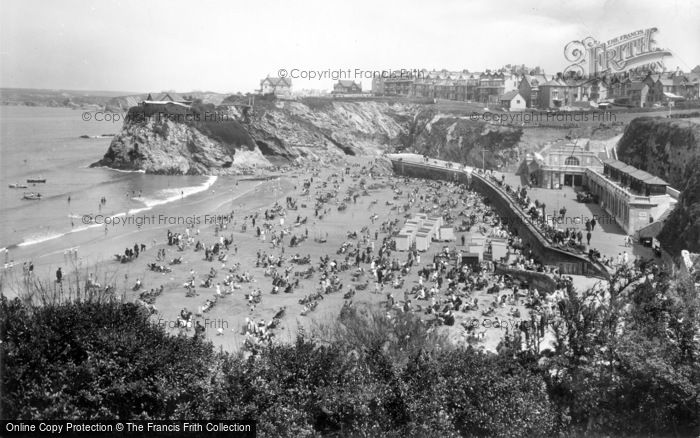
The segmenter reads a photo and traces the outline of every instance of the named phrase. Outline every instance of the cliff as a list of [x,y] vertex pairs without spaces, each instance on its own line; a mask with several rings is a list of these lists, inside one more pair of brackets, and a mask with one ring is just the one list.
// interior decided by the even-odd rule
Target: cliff
[[310,98],[296,101],[257,102],[247,125],[248,131],[255,140],[258,147],[268,156],[302,160],[340,157],[344,155],[377,155],[398,145],[398,140],[406,131],[405,119],[412,117],[421,108],[415,105],[376,101],[335,101],[328,99]]
[[696,253],[700,252],[700,157],[696,157],[688,162],[683,175],[684,183],[679,187],[682,191],[679,201],[667,220],[658,238],[662,244],[671,254],[678,255],[683,248]]
[[[336,100],[325,98],[309,98],[297,100],[278,100],[259,96],[252,106],[231,96],[218,105],[196,102],[191,109],[198,120],[182,121],[180,115],[162,120],[155,117],[133,117],[143,111],[143,107],[132,107],[121,131],[113,140],[106,154],[96,165],[158,173],[215,174],[248,172],[255,168],[309,161],[333,162],[347,155],[379,155],[396,150],[408,150],[476,165],[482,162],[481,149],[487,149],[486,162],[494,167],[517,157],[516,147],[522,133],[520,129],[474,122],[463,117],[436,113],[433,105],[381,99]],[[215,120],[203,120],[204,114],[215,115]]]
[[404,144],[406,148],[417,153],[446,160],[460,162],[471,166],[480,167],[485,163],[487,168],[495,168],[517,162],[518,152],[518,146],[523,133],[522,129],[504,125],[493,124],[471,120],[467,117],[441,113],[437,113],[431,110],[425,110],[417,115],[411,125],[410,133],[405,139]]
[[671,186],[682,191],[679,201],[667,220],[658,237],[662,244],[671,254],[678,255],[681,249],[687,249],[693,252],[700,252],[700,125],[690,119],[659,118],[643,117],[632,120],[618,144],[618,156],[620,160],[665,179]]
[[673,188],[682,189],[685,182],[685,167],[696,156],[700,155],[700,125],[688,119],[642,117],[631,120],[619,142],[617,151],[619,159],[631,165],[665,179]]
[[[253,107],[231,104],[216,107],[210,104],[196,103],[193,114],[175,115],[171,118],[143,117],[141,107],[132,107],[120,133],[113,140],[105,156],[93,165],[158,173],[203,174],[242,173],[257,168],[308,160],[334,160],[345,155],[379,155],[394,143],[406,130],[402,120],[417,110],[410,105],[370,101],[332,101],[328,99],[311,99],[303,101],[280,101],[260,99]],[[215,116],[214,120],[204,121],[205,114]]]
[[229,134],[225,140],[206,135],[206,127],[188,123],[153,117],[140,120],[132,120],[125,122],[122,131],[114,137],[104,158],[92,166],[104,166],[125,170],[143,170],[148,173],[165,174],[205,174],[246,173],[257,167],[265,167],[271,165],[256,147],[252,139],[238,122],[232,121],[227,124]]

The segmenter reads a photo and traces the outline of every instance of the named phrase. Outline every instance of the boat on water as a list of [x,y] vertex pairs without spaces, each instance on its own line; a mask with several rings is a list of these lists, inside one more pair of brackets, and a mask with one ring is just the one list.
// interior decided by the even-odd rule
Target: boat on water
[[23,188],[27,188],[29,187],[25,184],[17,183],[12,183],[14,184],[9,184],[9,188],[18,189]]
[[39,193],[29,192],[25,192],[22,199],[27,200],[40,200],[42,199],[42,195]]
[[46,183],[46,178],[40,177],[35,177],[33,178],[29,178],[27,179],[27,183]]

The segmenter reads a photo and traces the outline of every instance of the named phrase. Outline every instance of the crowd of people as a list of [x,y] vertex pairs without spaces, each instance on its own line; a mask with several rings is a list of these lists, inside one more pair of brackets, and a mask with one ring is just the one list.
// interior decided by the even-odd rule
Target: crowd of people
[[[184,271],[178,265],[195,262],[207,268],[198,273],[193,267],[176,289],[185,299],[197,301],[183,308],[178,317],[180,330],[204,337],[207,331],[197,320],[210,312],[217,312],[221,302],[241,303],[246,314],[234,316],[239,324],[230,330],[245,337],[244,346],[252,351],[273,340],[283,324],[293,324],[294,317],[309,318],[330,295],[346,309],[361,302],[382,303],[390,319],[398,312],[412,312],[432,325],[461,334],[463,342],[477,343],[486,340],[486,331],[473,322],[477,317],[512,322],[505,331],[510,341],[525,345],[544,334],[544,328],[557,310],[557,303],[571,281],[554,267],[542,264],[491,206],[489,201],[460,183],[394,177],[388,167],[375,163],[364,166],[354,164],[337,173],[322,168],[308,168],[294,192],[257,211],[227,215],[227,220],[202,230],[191,226],[166,231],[164,244],[153,243],[153,250],[146,252],[146,244],[137,244],[118,255],[119,262],[142,260],[144,252],[151,256],[146,265],[151,272],[176,275]],[[439,218],[458,233],[454,241],[432,244],[427,252],[419,251],[414,244],[408,251],[398,251],[395,239],[406,220],[420,213]],[[555,245],[569,246],[589,243],[596,226],[595,218],[586,223],[586,230],[563,229],[552,231],[542,216],[546,206],[530,199],[525,188],[514,189],[500,181],[506,191]],[[171,286],[146,287],[139,278],[133,289],[142,304],[154,312],[156,301],[171,293]],[[530,274],[547,276],[556,287],[540,288],[525,280]],[[483,251],[476,262],[468,248],[476,235],[483,241]],[[327,222],[346,222],[347,227],[329,236]],[[505,255],[495,256],[495,242],[505,242]],[[609,264],[628,264],[628,255],[622,253]],[[55,274],[60,284],[63,274],[60,269]],[[226,330],[217,330],[217,336],[226,336]],[[281,309],[272,316],[272,307]]]

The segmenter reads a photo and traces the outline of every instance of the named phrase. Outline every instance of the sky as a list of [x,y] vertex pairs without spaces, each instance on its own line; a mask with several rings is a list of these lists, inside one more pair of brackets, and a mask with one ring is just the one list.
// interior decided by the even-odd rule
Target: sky
[[[643,28],[658,27],[657,45],[675,54],[664,61],[668,70],[689,70],[700,63],[700,0],[659,1],[643,0],[473,1],[457,0],[431,1],[302,1],[267,0],[263,2],[230,0],[166,1],[1,0],[0,5],[0,87],[143,92],[180,91],[250,92],[258,88],[261,78],[277,75],[281,68],[297,76],[293,81],[294,88],[331,89],[333,79],[298,79],[309,71],[352,71],[348,79],[362,79],[354,74],[356,70],[439,69],[481,71],[512,64],[543,67],[546,73],[557,73],[567,66],[562,49],[570,41],[591,36],[602,41]],[[364,89],[370,88],[371,78],[362,80]]]

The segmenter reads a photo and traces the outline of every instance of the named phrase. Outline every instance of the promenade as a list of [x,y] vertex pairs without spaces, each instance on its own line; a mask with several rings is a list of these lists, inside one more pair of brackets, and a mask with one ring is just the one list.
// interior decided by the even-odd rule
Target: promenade
[[[626,252],[630,262],[638,258],[654,258],[653,251],[649,248],[639,244],[625,247],[625,233],[599,205],[591,203],[587,204],[577,202],[574,188],[568,187],[559,190],[536,188],[527,188],[528,197],[546,205],[546,216],[559,216],[558,212],[563,207],[567,209],[562,224],[556,226],[562,230],[569,228],[582,231],[584,245],[586,241],[586,221],[596,217],[598,223],[591,233],[590,245],[586,245],[584,251],[560,247],[554,244],[541,228],[540,224],[536,224],[522,208],[514,197],[505,190],[506,184],[514,189],[522,185],[520,177],[511,173],[491,172],[484,174],[472,167],[433,158],[426,159],[418,154],[392,154],[388,156],[394,165],[394,171],[410,176],[435,177],[472,183],[474,189],[482,191],[488,187],[489,194],[496,194],[500,199],[490,199],[501,206],[502,214],[508,216],[512,225],[521,222],[526,225],[530,235],[530,243],[536,246],[536,240],[541,245],[540,255],[544,256],[546,263],[559,265],[563,272],[597,276],[605,278],[607,274],[600,263],[596,263],[580,272],[574,272],[580,268],[567,266],[572,260],[592,264],[587,253],[588,248],[596,249],[602,256],[612,259],[613,263]],[[432,170],[436,171],[434,175],[428,175]],[[422,174],[411,175],[417,171]]]

